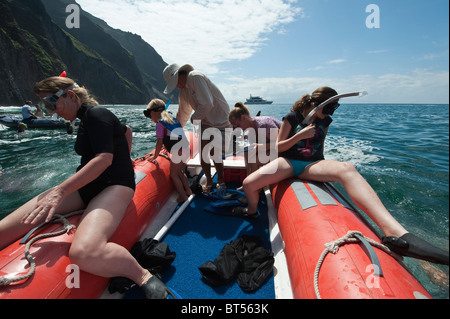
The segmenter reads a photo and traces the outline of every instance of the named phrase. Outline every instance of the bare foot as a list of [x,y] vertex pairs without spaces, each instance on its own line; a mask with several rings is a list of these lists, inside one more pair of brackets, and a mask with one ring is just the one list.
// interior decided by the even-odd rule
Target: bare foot
[[428,277],[436,284],[441,287],[448,288],[449,286],[449,277],[447,273],[426,261],[420,260],[418,260],[419,263]]

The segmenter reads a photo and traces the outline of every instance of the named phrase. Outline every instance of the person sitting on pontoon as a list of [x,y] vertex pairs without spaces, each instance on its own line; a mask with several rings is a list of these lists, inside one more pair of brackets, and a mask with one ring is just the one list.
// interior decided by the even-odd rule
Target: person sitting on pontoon
[[33,114],[32,107],[33,104],[30,100],[26,101],[22,108],[22,122],[26,123],[27,122],[33,119],[37,119],[39,118],[34,112]]
[[[325,138],[332,120],[331,116],[339,105],[336,101],[322,108],[317,107],[338,94],[334,89],[327,87],[321,87],[310,95],[306,94],[292,106],[291,112],[284,117],[279,133],[277,142],[279,157],[265,165],[247,177],[243,182],[243,188],[247,197],[248,207],[236,207],[232,213],[237,216],[258,218],[257,207],[260,189],[268,185],[275,184],[285,179],[295,177],[305,180],[324,182],[340,182],[354,203],[372,219],[381,229],[384,233],[383,243],[397,254],[449,265],[449,256],[448,252],[433,246],[425,241],[408,232],[387,210],[373,189],[351,163],[324,159],[323,151]],[[304,122],[308,117],[311,124]]]

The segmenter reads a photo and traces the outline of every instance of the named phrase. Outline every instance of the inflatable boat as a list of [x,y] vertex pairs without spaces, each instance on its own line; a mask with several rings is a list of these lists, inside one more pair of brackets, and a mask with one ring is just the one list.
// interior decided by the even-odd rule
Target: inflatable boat
[[[43,128],[51,129],[60,128],[66,128],[66,123],[63,119],[45,118],[35,119],[31,120],[26,123],[28,129],[38,128],[42,129]],[[0,116],[0,124],[12,128],[18,128],[18,125],[23,119],[15,117],[7,116]],[[79,121],[78,119],[76,125],[78,125]]]
[[301,299],[313,299],[317,298],[332,299],[427,299],[432,297],[401,262],[384,246],[376,232],[358,211],[330,184],[308,182],[297,179],[282,181],[271,190],[274,206],[278,208],[278,223],[285,246],[286,259],[294,298]]
[[[89,274],[81,271],[75,283],[72,276],[79,271],[70,261],[68,257],[69,248],[73,238],[74,232],[73,230],[55,237],[43,238],[31,246],[30,253],[34,259],[36,266],[31,278],[16,282],[0,288],[0,298],[28,298],[32,299],[81,298],[85,299],[98,298],[102,293],[109,279]],[[170,171],[169,160],[161,156],[157,166],[148,160],[149,155],[134,161],[134,166],[137,185],[134,198],[128,207],[121,223],[110,240],[130,249],[144,231],[152,222],[172,192],[172,183],[169,175]],[[29,262],[24,258],[25,244],[20,239],[0,252],[0,277],[13,278],[29,273]],[[42,234],[52,233],[61,229],[62,225],[58,223],[51,223],[38,229],[30,236],[29,241]],[[79,214],[68,218],[69,223],[76,227],[79,223],[82,214]],[[167,185],[167,187],[156,187],[159,185]]]
[[[169,175],[170,165],[168,157],[160,156],[156,162],[149,162],[150,154],[134,161],[135,174],[137,183],[135,195],[120,225],[111,240],[129,249],[141,238],[167,239],[171,247],[188,242],[183,236],[196,235],[186,248],[179,248],[178,260],[167,284],[179,291],[183,298],[205,299],[205,291],[214,293],[211,298],[226,298],[239,299],[244,297],[226,294],[233,288],[196,288],[196,285],[206,285],[201,279],[197,269],[196,275],[189,270],[185,273],[178,267],[192,261],[196,254],[213,247],[209,241],[219,239],[226,243],[235,239],[238,235],[263,226],[262,233],[270,244],[275,260],[272,277],[265,285],[266,293],[246,295],[246,298],[311,299],[319,298],[344,299],[406,299],[431,298],[429,293],[398,259],[379,246],[380,238],[372,228],[331,185],[291,179],[266,188],[262,199],[265,209],[258,220],[268,219],[267,225],[253,221],[240,222],[243,218],[216,216],[213,222],[204,219],[211,216],[203,211],[208,202],[204,197],[192,195],[180,208],[175,201],[176,195]],[[78,270],[69,260],[68,253],[74,230],[70,230],[60,235],[36,241],[29,250],[36,263],[33,274],[28,278],[0,287],[0,299],[31,298],[35,299],[56,298],[120,298],[124,296],[111,295],[106,289],[109,279],[96,276]],[[0,278],[14,278],[29,273],[31,267],[24,255],[26,244],[20,239],[0,252]],[[245,176],[244,157],[232,156],[225,161],[225,174],[227,183],[240,183]],[[36,230],[27,239],[27,243],[42,234],[61,230],[62,225],[57,222],[48,224]],[[188,168],[194,175],[201,171],[198,156],[188,161]],[[68,218],[69,223],[76,227],[80,219],[80,214]],[[194,265],[200,266],[205,260],[194,260]],[[191,152],[197,154],[196,147],[191,142]],[[191,210],[179,219],[186,207]],[[219,251],[209,253],[212,259]],[[188,260],[184,258],[182,253],[187,253]],[[229,232],[218,232],[220,228]],[[194,214],[199,216],[197,221]]]

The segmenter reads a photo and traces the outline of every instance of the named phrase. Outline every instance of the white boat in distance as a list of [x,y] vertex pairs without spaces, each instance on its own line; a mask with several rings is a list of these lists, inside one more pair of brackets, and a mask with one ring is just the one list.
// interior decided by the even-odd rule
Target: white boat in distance
[[271,104],[274,102],[272,101],[268,101],[264,99],[259,96],[254,96],[250,95],[250,98],[246,100],[246,103],[244,104]]

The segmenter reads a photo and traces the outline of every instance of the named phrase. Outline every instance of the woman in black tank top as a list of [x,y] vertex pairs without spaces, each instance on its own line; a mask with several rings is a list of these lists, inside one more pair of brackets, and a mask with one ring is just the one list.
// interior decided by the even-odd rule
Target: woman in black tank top
[[384,233],[383,243],[396,253],[417,258],[448,265],[449,260],[448,252],[434,246],[410,233],[390,214],[373,189],[359,173],[351,163],[323,159],[323,147],[328,128],[332,121],[330,117],[335,108],[319,109],[311,118],[311,125],[302,125],[304,119],[323,102],[337,95],[336,91],[328,87],[323,87],[314,91],[311,95],[307,94],[295,103],[290,113],[283,119],[283,123],[280,129],[277,142],[279,157],[248,176],[243,183],[248,203],[248,208],[237,208],[242,211],[234,213],[253,217],[257,216],[257,205],[259,197],[259,190],[265,186],[277,183],[285,179],[295,177],[306,180],[322,182],[340,182],[354,203],[372,219],[381,229]]
[[42,100],[48,111],[55,112],[60,116],[71,121],[80,118],[81,122],[74,149],[81,157],[81,163],[75,174],[63,182],[33,199],[0,221],[0,249],[2,249],[19,237],[24,235],[39,222],[50,221],[54,214],[63,214],[84,209],[84,214],[73,239],[69,253],[70,260],[82,270],[103,277],[127,277],[141,287],[147,298],[166,298],[168,290],[163,283],[140,265],[127,249],[109,240],[119,225],[128,206],[134,195],[134,171],[129,152],[130,148],[127,142],[126,131],[114,114],[103,108],[97,107],[97,102],[90,97],[86,89],[78,86],[73,80],[65,77],[52,77],[35,84],[35,92]]

